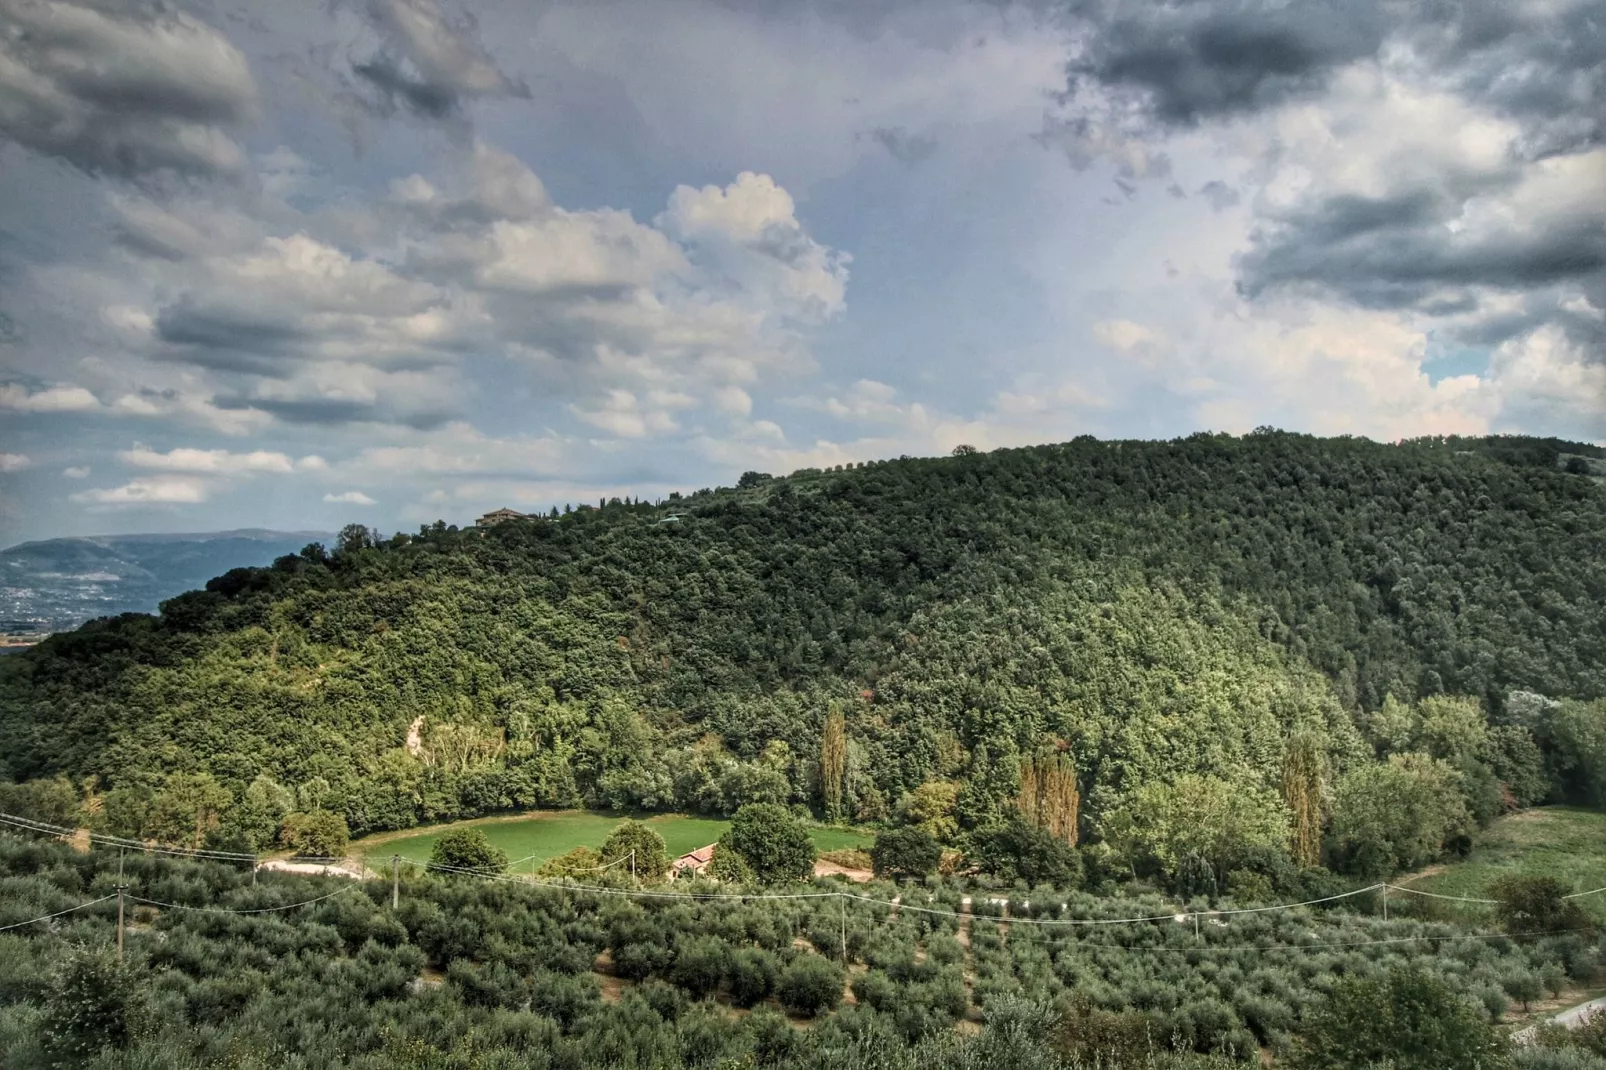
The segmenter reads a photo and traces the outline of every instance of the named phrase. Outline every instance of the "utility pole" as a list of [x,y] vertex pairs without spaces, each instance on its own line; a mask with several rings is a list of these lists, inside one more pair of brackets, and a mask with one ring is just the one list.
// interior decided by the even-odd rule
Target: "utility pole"
[[393,910],[399,909],[399,855],[393,855],[393,887],[392,906]]
[[632,887],[636,886],[637,882],[635,859],[637,854],[633,848],[630,853],[630,862],[632,881]]
[[1389,916],[1388,911],[1388,893],[1389,887],[1386,883],[1381,886],[1382,908],[1384,921],[1387,921]]
[[1193,913],[1193,917],[1196,939],[1197,940],[1200,936],[1199,917],[1197,913]]
[[839,896],[839,905],[841,909],[841,950],[842,960],[845,970],[848,966],[848,958],[846,946],[845,927],[845,908],[846,900],[845,896]]
[[117,961],[122,962],[124,955],[124,888],[120,883],[117,889]]

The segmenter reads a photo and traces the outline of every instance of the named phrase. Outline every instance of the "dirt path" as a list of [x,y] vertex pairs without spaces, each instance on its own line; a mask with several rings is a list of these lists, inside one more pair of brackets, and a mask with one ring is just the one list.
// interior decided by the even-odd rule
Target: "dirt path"
[[867,883],[873,879],[873,873],[868,870],[845,867],[834,863],[823,861],[816,861],[814,869],[814,876],[818,877],[841,876],[853,881],[861,883]]

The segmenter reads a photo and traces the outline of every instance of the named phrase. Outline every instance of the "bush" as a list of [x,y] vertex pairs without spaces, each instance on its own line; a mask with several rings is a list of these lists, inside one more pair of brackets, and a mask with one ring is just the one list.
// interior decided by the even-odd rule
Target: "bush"
[[1503,928],[1512,935],[1547,934],[1566,930],[1587,931],[1592,928],[1590,921],[1574,902],[1564,898],[1571,890],[1556,878],[1541,876],[1513,876],[1501,877],[1491,885],[1490,893],[1498,901],[1495,910],[1497,919]]
[[816,954],[805,954],[800,956],[780,974],[776,991],[783,1006],[792,1013],[812,1017],[835,1007],[842,997],[845,975],[841,967]]
[[1421,1070],[1497,1070],[1510,1065],[1508,1043],[1481,1012],[1438,977],[1413,968],[1394,968],[1381,978],[1345,977],[1308,1014],[1297,1047],[1294,1065],[1302,1070],[1368,1070],[1382,1064]]
[[483,831],[477,828],[464,828],[447,831],[437,839],[431,850],[430,861],[432,865],[441,866],[478,873],[501,873],[507,869],[508,858],[505,852],[491,844]]
[[314,810],[310,812],[291,813],[285,819],[280,831],[280,842],[297,856],[317,858],[335,858],[343,855],[349,843],[349,830],[344,816],[325,810]]
[[730,962],[730,951],[724,941],[714,937],[697,937],[685,941],[680,948],[669,975],[671,981],[685,990],[694,998],[701,999],[714,992],[724,980]]
[[729,984],[732,1001],[737,1007],[752,1007],[768,997],[775,989],[780,972],[774,954],[759,948],[744,948],[735,952],[731,957],[729,968]]
[[78,1065],[105,1048],[126,1046],[138,1025],[141,1007],[140,990],[129,964],[118,961],[108,949],[77,947],[69,950],[51,977],[42,1020],[43,1046],[51,1065]]
[[875,876],[883,878],[920,878],[935,872],[941,860],[942,848],[934,838],[921,828],[908,826],[884,831],[877,836],[871,851],[872,868]]

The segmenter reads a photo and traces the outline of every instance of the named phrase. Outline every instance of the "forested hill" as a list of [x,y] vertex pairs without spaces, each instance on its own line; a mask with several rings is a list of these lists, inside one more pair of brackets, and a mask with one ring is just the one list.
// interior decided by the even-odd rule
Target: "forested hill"
[[97,621],[0,663],[0,775],[88,777],[146,800],[174,774],[208,774],[236,802],[261,773],[365,830],[518,805],[635,805],[720,810],[763,797],[821,805],[816,759],[827,709],[841,708],[847,723],[846,811],[876,818],[922,782],[959,784],[958,822],[982,825],[1017,791],[1016,757],[1050,746],[1074,758],[1092,822],[1143,783],[1192,771],[1276,787],[1283,744],[1293,731],[1318,732],[1338,768],[1374,756],[1376,715],[1390,694],[1406,702],[1440,693],[1476,696],[1495,719],[1512,689],[1591,700],[1606,694],[1606,500],[1598,448],[1536,439],[1434,439],[1394,445],[1266,432],[1154,442],[1094,441],[807,471],[653,504],[622,502],[482,530],[436,526],[385,540],[350,528],[338,545],[231,572],[147,615]]

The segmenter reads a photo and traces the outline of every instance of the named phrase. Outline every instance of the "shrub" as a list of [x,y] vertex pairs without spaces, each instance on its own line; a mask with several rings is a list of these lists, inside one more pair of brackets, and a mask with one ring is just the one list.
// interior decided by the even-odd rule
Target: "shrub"
[[437,839],[431,850],[430,863],[434,865],[481,873],[501,873],[508,867],[507,853],[491,844],[483,831],[477,828],[463,828],[447,831]]
[[1591,927],[1589,920],[1574,902],[1564,898],[1571,890],[1557,879],[1545,876],[1512,876],[1501,877],[1490,886],[1490,893],[1497,901],[1496,916],[1502,927],[1512,935],[1545,934],[1568,930],[1588,931]]
[[141,997],[132,969],[103,948],[78,947],[70,949],[52,974],[42,1019],[43,1047],[51,1065],[78,1065],[105,1048],[126,1046],[140,1022]]
[[684,989],[694,998],[704,998],[716,990],[724,980],[729,965],[730,951],[725,942],[715,937],[697,937],[685,941],[680,948],[669,975],[670,980]]
[[760,948],[743,948],[732,954],[729,966],[729,984],[732,1001],[737,1007],[752,1007],[768,997],[775,989],[780,972],[774,954]]
[[1497,1070],[1510,1064],[1508,1044],[1480,1011],[1439,978],[1414,967],[1393,969],[1381,977],[1344,977],[1308,1014],[1297,1045],[1294,1065],[1302,1070],[1365,1070],[1383,1063],[1415,1070]]
[[782,1004],[792,1013],[807,1016],[815,1016],[836,1006],[842,997],[845,974],[841,967],[818,955],[804,953],[781,973],[777,986],[777,993]]

